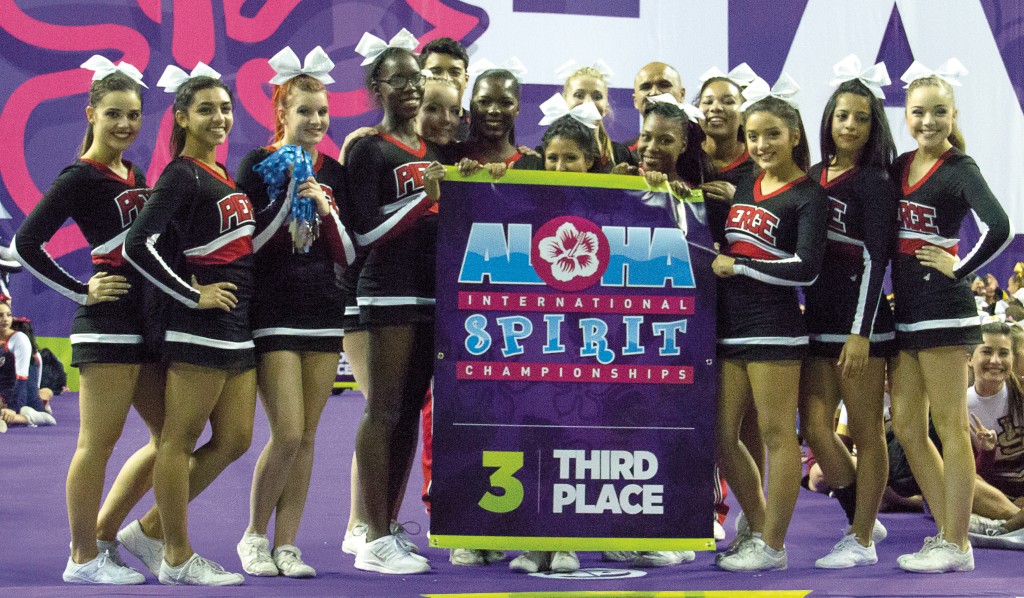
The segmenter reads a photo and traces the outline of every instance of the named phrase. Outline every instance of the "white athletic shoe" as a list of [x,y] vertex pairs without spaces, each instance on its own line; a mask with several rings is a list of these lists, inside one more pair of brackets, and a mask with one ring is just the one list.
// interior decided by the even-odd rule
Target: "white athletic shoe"
[[964,572],[974,570],[973,550],[969,544],[966,550],[960,550],[959,546],[944,540],[941,531],[935,541],[930,547],[926,544],[922,550],[913,554],[901,556],[898,561],[901,568],[907,571],[922,573]]
[[672,566],[687,562],[691,562],[695,559],[695,555],[694,551],[642,551],[637,553],[637,557],[633,559],[632,565],[636,567],[647,568]]
[[888,534],[887,530],[883,524],[878,520],[876,519],[873,527],[872,534],[872,542],[877,543],[885,540]]
[[351,529],[346,531],[342,545],[342,551],[348,554],[357,555],[359,551],[366,543],[366,534],[368,529],[366,524],[357,524]]
[[510,562],[509,567],[511,570],[525,573],[536,573],[540,571],[546,571],[550,570],[552,552],[542,551],[527,551],[518,556]]
[[602,554],[602,560],[606,562],[631,562],[636,558],[639,553],[636,551],[604,551]]
[[236,573],[228,572],[218,564],[203,558],[194,552],[189,559],[177,567],[171,567],[166,560],[162,561],[158,578],[161,583],[167,585],[186,585],[219,586],[241,585],[244,581],[243,575]]
[[126,585],[136,585],[145,583],[145,577],[137,571],[128,567],[119,565],[111,558],[107,552],[101,551],[95,558],[85,563],[77,564],[69,557],[63,576],[64,581],[70,583],[97,584]]
[[[412,542],[408,535],[406,527],[403,524],[393,520],[390,525],[390,533],[395,536],[404,549],[410,553],[418,555],[419,551],[418,546]],[[419,533],[419,528],[418,530],[414,533]]]
[[243,570],[250,575],[257,576],[276,576],[280,573],[271,552],[269,541],[266,535],[254,533],[245,533],[237,545],[236,550],[241,562]]
[[483,550],[484,558],[487,565],[503,561],[505,560],[506,556],[505,552],[500,550]]
[[902,567],[904,562],[906,562],[923,554],[929,551],[942,541],[942,533],[941,531],[935,536],[927,536],[924,540],[922,548],[915,553],[911,553],[902,555],[897,558],[897,562],[900,567]]
[[20,414],[26,417],[29,421],[30,425],[35,426],[55,426],[57,423],[54,417],[50,414],[44,411],[40,412],[26,405],[20,409]]
[[742,526],[737,525],[737,534],[729,544],[725,551],[715,554],[715,562],[716,566],[723,558],[736,554],[744,544],[754,537],[744,518]]
[[1007,520],[992,519],[971,513],[969,523],[969,533],[978,534],[991,536],[1006,533],[1005,524]]
[[744,542],[735,554],[725,556],[716,562],[717,566],[728,571],[741,572],[755,572],[760,571],[783,570],[787,568],[787,555],[785,549],[777,551],[768,546],[760,537],[755,536]]
[[108,558],[117,565],[123,567],[129,567],[123,560],[120,555],[119,550],[120,543],[116,539],[112,541],[106,541],[97,539],[96,543],[99,552],[106,553]]
[[487,563],[485,555],[483,550],[476,549],[456,548],[450,550],[450,562],[455,565],[466,566],[485,566]]
[[550,563],[550,570],[559,573],[569,573],[577,571],[580,567],[580,563],[575,551],[557,551],[552,553]]
[[273,554],[273,561],[280,573],[285,576],[291,578],[310,578],[316,576],[316,570],[301,559],[301,550],[293,545],[283,545],[274,549]]
[[816,568],[831,569],[837,569],[876,564],[878,562],[874,541],[866,548],[859,543],[855,534],[846,533],[843,537],[826,556],[815,561]]
[[359,552],[355,560],[355,568],[363,570],[391,574],[415,574],[430,571],[430,565],[422,557],[416,558],[402,546],[395,535],[387,535],[366,544]]
[[155,577],[159,577],[162,566],[164,551],[164,543],[160,540],[149,537],[144,533],[138,520],[137,519],[118,532],[116,539],[128,552],[140,560]]
[[8,429],[8,426],[6,422],[1,419],[0,420],[0,433],[6,433]]
[[1019,550],[1024,550],[1024,528],[1018,530],[1002,533],[998,533],[993,529],[988,529],[985,534],[980,534],[968,533],[969,539],[973,547],[1006,549]]

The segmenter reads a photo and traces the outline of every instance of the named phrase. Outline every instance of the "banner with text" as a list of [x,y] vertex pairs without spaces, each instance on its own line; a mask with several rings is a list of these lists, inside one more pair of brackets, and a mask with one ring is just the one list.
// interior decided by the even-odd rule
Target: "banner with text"
[[442,193],[437,250],[437,349],[434,395],[431,545],[442,547],[567,550],[712,550],[713,448],[716,397],[713,253],[699,193],[682,201],[668,193],[651,191],[642,177],[511,171],[497,184],[484,173],[463,180],[451,168]]

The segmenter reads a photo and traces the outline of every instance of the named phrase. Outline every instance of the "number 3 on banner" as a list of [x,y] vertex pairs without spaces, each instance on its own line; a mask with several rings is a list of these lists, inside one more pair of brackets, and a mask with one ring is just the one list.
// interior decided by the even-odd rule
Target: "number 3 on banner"
[[513,475],[524,466],[524,457],[522,452],[493,451],[483,451],[482,463],[484,467],[494,467],[498,468],[490,476],[489,480],[491,487],[504,490],[501,495],[496,495],[488,491],[481,499],[478,504],[485,510],[496,513],[505,513],[513,511],[521,505],[524,497],[524,489],[522,483]]

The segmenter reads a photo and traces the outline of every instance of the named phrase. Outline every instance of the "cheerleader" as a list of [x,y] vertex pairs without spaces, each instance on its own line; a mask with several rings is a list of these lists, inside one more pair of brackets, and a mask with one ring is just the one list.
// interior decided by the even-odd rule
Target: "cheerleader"
[[[189,74],[169,65],[158,85],[175,94],[171,152],[175,159],[164,169],[150,197],[124,240],[124,257],[168,297],[162,355],[168,363],[165,397],[166,409],[153,477],[161,534],[144,530],[152,542],[160,534],[164,540],[158,578],[162,583],[178,585],[241,585],[244,576],[229,572],[193,552],[187,530],[187,504],[250,446],[256,395],[255,356],[249,318],[253,289],[253,252],[270,233],[277,232],[278,218],[254,241],[255,217],[249,198],[240,192],[223,165],[216,162],[216,147],[226,141],[233,122],[232,96],[216,71],[201,63]],[[192,452],[208,420],[212,427],[210,442]]]
[[510,166],[523,156],[515,142],[515,119],[519,116],[520,102],[520,84],[514,72],[500,68],[492,68],[484,71],[477,76],[472,89],[470,103],[470,126],[467,140],[459,145],[459,153],[461,158],[468,158],[481,164],[504,163],[506,167]]
[[[56,421],[46,408],[38,393],[38,376],[33,377],[32,362],[35,356],[34,341],[26,332],[19,330],[12,315],[10,303],[0,301],[0,407],[0,420],[6,424],[32,426],[30,427],[56,425]],[[73,580],[85,582],[84,578]],[[129,577],[137,579],[136,574]]]
[[[1007,216],[985,182],[976,163],[963,153],[964,143],[956,121],[957,113],[952,85],[967,71],[953,58],[935,73],[915,61],[901,79],[907,83],[906,118],[910,133],[918,143],[917,150],[901,155],[893,165],[893,174],[901,186],[902,194],[899,205],[898,246],[892,268],[898,353],[891,374],[893,427],[935,520],[938,533],[926,539],[921,550],[898,558],[899,567],[913,572],[949,572],[974,570],[974,558],[967,536],[975,473],[966,403],[968,353],[964,347],[982,342],[976,307],[969,286],[970,276],[994,257],[1011,241],[1013,232]],[[972,212],[982,233],[975,246],[958,258],[959,225],[967,214]],[[941,457],[928,436],[929,412],[943,447]]]
[[380,48],[367,57],[366,85],[384,111],[379,135],[364,137],[353,145],[348,161],[348,200],[352,207],[356,240],[366,254],[357,285],[357,299],[361,324],[366,327],[365,369],[367,407],[357,435],[356,452],[367,527],[365,542],[356,555],[356,568],[394,574],[422,573],[430,569],[427,560],[409,550],[390,529],[391,507],[403,489],[415,442],[419,411],[432,376],[433,352],[434,269],[436,214],[431,210],[439,195],[439,183],[444,171],[435,146],[415,133],[415,120],[422,98],[422,73],[413,53],[407,49],[379,42]]
[[[795,424],[801,359],[806,352],[808,341],[795,288],[813,283],[821,265],[827,213],[826,200],[820,188],[805,175],[810,155],[800,116],[792,98],[798,88],[785,73],[773,89],[758,78],[744,92],[744,128],[748,150],[763,172],[756,177],[739,181],[726,222],[726,250],[712,262],[713,272],[721,278],[718,296],[719,413],[717,431],[717,461],[748,519],[750,531],[715,559],[718,566],[729,571],[758,571],[787,568],[784,540],[799,490],[801,459]],[[742,419],[752,401],[757,408],[758,425],[767,444],[769,477],[766,502],[756,464],[738,436]]]
[[709,164],[701,148],[705,136],[699,123],[704,116],[696,107],[677,101],[670,93],[648,98],[640,134],[636,147],[638,166],[634,167],[627,164],[619,164],[612,170],[612,174],[644,174],[651,185],[656,186],[667,181],[675,193],[682,196],[688,195],[690,189],[702,185],[712,174]]
[[[313,175],[298,185],[305,188],[292,201],[292,221],[278,229],[255,257],[256,286],[263,291],[253,298],[252,316],[259,393],[270,424],[271,437],[257,461],[252,484],[249,525],[237,547],[244,571],[255,576],[314,577],[317,572],[303,561],[295,543],[309,486],[317,426],[335,379],[341,346],[344,299],[337,284],[335,271],[345,268],[354,256],[354,247],[340,218],[333,194],[345,192],[342,166],[316,150],[316,146],[323,138],[329,125],[328,96],[324,85],[334,81],[329,74],[334,65],[319,45],[307,55],[303,68],[291,48],[286,48],[269,60],[276,73],[272,101],[276,109],[273,145],[250,152],[241,162],[237,176],[238,186],[258,206],[286,200],[289,164],[295,172],[305,163]],[[316,216],[310,221],[302,221],[303,201],[315,206]],[[270,517],[276,511],[273,553],[267,535]],[[267,179],[276,185],[277,197],[270,198]]]
[[[829,197],[830,207],[824,268],[816,282],[805,290],[805,314],[810,341],[809,352],[802,366],[800,388],[800,424],[802,433],[846,515],[850,527],[829,554],[815,562],[818,568],[844,568],[878,563],[874,543],[884,538],[887,531],[876,518],[888,475],[888,457],[883,418],[885,360],[893,354],[895,334],[891,310],[883,295],[882,285],[895,236],[898,193],[887,172],[896,153],[882,102],[882,87],[890,82],[883,62],[863,71],[859,59],[853,54],[836,65],[832,85],[838,86],[827,102],[821,124],[821,162],[810,169],[809,178],[821,185]],[[857,448],[857,464],[834,430],[834,419],[840,400],[848,413],[849,434]]]
[[609,172],[615,165],[625,162],[635,166],[637,160],[628,147],[613,141],[608,136],[604,122],[611,117],[611,107],[608,96],[608,80],[613,73],[603,60],[598,60],[591,66],[576,67],[576,62],[571,60],[559,68],[556,74],[559,78],[564,78],[563,95],[569,107],[573,108],[586,102],[592,102],[599,112],[601,117],[594,132],[600,152],[597,164],[600,172]]
[[[145,582],[142,575],[124,565],[117,553],[116,531],[138,500],[148,491],[163,414],[164,369],[144,343],[143,281],[124,261],[120,244],[149,194],[143,172],[123,157],[141,129],[143,75],[132,65],[122,62],[117,65],[97,54],[81,66],[94,72],[86,112],[88,126],[77,163],[65,168],[22,225],[13,243],[18,258],[35,276],[57,292],[79,304],[71,327],[72,365],[80,369],[80,427],[77,448],[67,474],[67,504],[71,536],[71,554],[63,576],[66,582],[133,584]],[[75,221],[90,245],[94,273],[87,283],[78,281],[59,266],[43,248],[69,217]],[[126,462],[100,510],[107,461],[122,432],[129,408],[133,403],[150,431],[151,440]]]

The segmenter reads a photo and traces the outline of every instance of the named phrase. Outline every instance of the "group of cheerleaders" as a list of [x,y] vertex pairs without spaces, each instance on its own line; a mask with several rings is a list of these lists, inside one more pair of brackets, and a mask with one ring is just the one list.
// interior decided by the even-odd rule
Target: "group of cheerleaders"
[[[967,535],[974,468],[966,406],[968,347],[982,341],[968,277],[998,253],[1013,235],[1007,217],[962,146],[950,73],[934,73],[916,64],[907,75],[907,124],[919,148],[897,158],[883,107],[884,64],[863,71],[853,56],[836,66],[835,90],[822,113],[821,163],[812,166],[792,80],[785,76],[772,88],[744,68],[709,72],[692,107],[676,71],[664,63],[649,63],[636,77],[634,99],[643,121],[635,144],[612,143],[600,119],[609,112],[607,71],[585,66],[569,74],[563,92],[543,105],[547,130],[537,151],[515,145],[520,85],[512,71],[496,68],[480,73],[471,89],[467,123],[460,108],[470,59],[458,42],[441,38],[414,55],[417,41],[405,32],[386,43],[367,34],[356,50],[366,58],[366,87],[384,113],[379,125],[350,136],[338,161],[316,150],[327,131],[331,60],[317,47],[303,62],[288,47],[273,58],[274,141],[245,155],[235,179],[215,157],[233,127],[233,95],[218,73],[200,63],[190,74],[170,65],[158,84],[174,94],[173,158],[151,189],[141,170],[123,157],[140,131],[144,83],[137,68],[95,57],[82,66],[95,71],[86,110],[88,129],[77,161],[62,172],[22,225],[13,243],[17,258],[37,277],[79,305],[72,327],[73,365],[80,368],[80,433],[66,482],[71,545],[65,582],[135,584],[146,580],[118,556],[121,545],[165,584],[234,585],[244,578],[198,556],[189,543],[187,504],[250,447],[257,389],[272,430],[253,473],[249,524],[237,548],[245,571],[253,575],[315,576],[295,544],[309,485],[317,425],[332,386],[342,341],[367,404],[356,438],[352,516],[345,544],[359,569],[398,574],[427,572],[431,567],[395,520],[415,451],[419,414],[432,378],[436,214],[447,163],[500,176],[507,167],[644,176],[651,185],[680,195],[700,187],[721,251],[711,266],[718,277],[719,399],[716,460],[743,510],[737,537],[715,563],[730,572],[786,568],[784,541],[802,477],[796,418],[848,517],[849,530],[818,566],[833,568],[873,564],[885,529],[875,520],[887,475],[882,396],[887,373],[891,382],[893,423],[939,529],[918,552],[900,557],[899,566],[910,571],[970,571],[974,561]],[[91,246],[95,275],[81,283],[57,265],[43,247],[69,217],[75,221]],[[133,404],[150,430],[150,442],[129,457],[101,506],[106,465]],[[574,553],[527,552],[511,562],[521,571],[578,568]],[[980,241],[967,251],[957,249],[959,223],[972,210],[984,225]],[[693,560],[692,553],[608,553],[647,566]],[[846,404],[857,464],[832,430],[838,402]],[[464,549],[451,554],[457,564],[483,564],[504,558],[499,552]],[[157,503],[146,515],[118,530],[151,486]],[[883,298],[882,279],[891,259],[896,315]],[[941,457],[928,437],[929,412],[944,446]],[[207,421],[213,429],[208,443],[195,448]],[[797,286],[806,289],[806,313],[801,314]],[[275,513],[273,543],[266,534]]]

